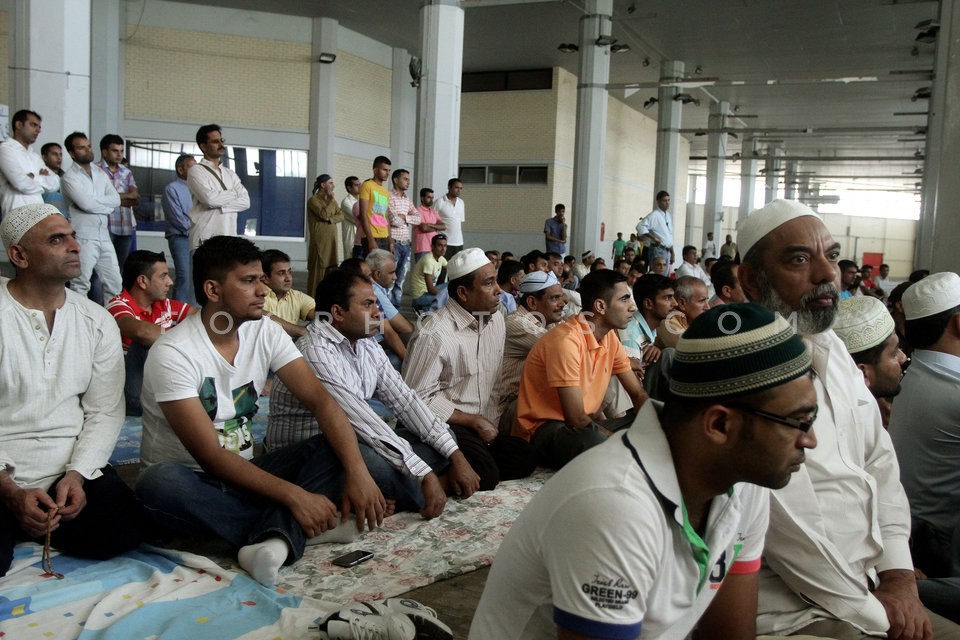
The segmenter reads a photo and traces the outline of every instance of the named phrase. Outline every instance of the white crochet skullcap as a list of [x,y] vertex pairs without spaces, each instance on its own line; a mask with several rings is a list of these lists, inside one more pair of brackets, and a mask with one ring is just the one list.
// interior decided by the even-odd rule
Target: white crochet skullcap
[[895,330],[893,318],[883,303],[877,298],[870,296],[848,298],[840,301],[838,315],[832,328],[845,344],[848,352],[852,354],[867,350],[884,343]]
[[912,285],[903,293],[902,302],[906,320],[912,320],[931,316],[951,309],[960,305],[960,276],[952,272],[941,272],[932,274]]
[[524,276],[519,286],[519,291],[524,294],[535,293],[546,289],[551,286],[560,284],[554,272],[533,271]]
[[51,204],[41,203],[21,206],[11,210],[5,214],[0,222],[0,238],[7,249],[12,245],[18,244],[25,234],[43,219],[51,215],[60,215],[59,210]]
[[778,199],[750,213],[738,230],[737,239],[738,249],[741,256],[746,256],[750,249],[765,236],[780,226],[789,221],[800,217],[811,216],[821,219],[813,210],[797,201]]
[[447,265],[448,275],[448,281],[452,281],[469,274],[488,264],[492,264],[482,249],[474,247],[462,250],[455,255],[449,260]]

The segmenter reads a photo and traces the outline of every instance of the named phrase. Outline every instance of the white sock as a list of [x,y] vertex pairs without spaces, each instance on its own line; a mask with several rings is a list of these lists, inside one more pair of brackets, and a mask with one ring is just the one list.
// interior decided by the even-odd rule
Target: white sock
[[312,538],[307,539],[306,545],[314,545],[324,543],[345,543],[352,542],[359,534],[355,517],[351,516],[349,518],[342,520],[338,526]]
[[238,564],[256,580],[265,586],[273,587],[277,580],[279,570],[289,553],[287,541],[280,537],[272,537],[258,543],[245,546],[238,551]]

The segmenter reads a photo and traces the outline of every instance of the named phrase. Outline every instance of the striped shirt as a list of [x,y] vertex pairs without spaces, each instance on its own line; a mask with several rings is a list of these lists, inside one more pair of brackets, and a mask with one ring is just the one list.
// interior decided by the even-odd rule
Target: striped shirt
[[547,332],[547,328],[543,326],[541,317],[520,306],[517,311],[507,316],[505,325],[506,335],[497,395],[498,399],[498,416],[502,416],[517,399],[520,381],[527,356],[540,337]]
[[425,317],[409,343],[407,356],[403,364],[403,376],[408,385],[423,399],[435,414],[443,420],[448,420],[455,410],[495,420],[497,409],[494,392],[499,376],[505,336],[505,321],[502,313],[496,312],[475,316],[452,299],[436,313]]
[[[131,206],[118,206],[108,217],[108,229],[113,235],[128,236],[132,235],[136,225],[136,220]],[[125,194],[136,190],[137,186],[132,171],[122,164],[117,164],[117,172],[113,172],[102,158],[96,165],[104,171],[119,194]]]
[[411,240],[409,225],[418,225],[421,221],[417,209],[409,197],[403,191],[391,190],[389,197],[389,210],[388,217],[390,224],[390,233],[394,241],[409,244]]
[[[367,404],[368,399],[375,397],[390,409],[402,423],[424,442],[445,457],[452,455],[458,447],[446,424],[436,417],[422,400],[410,389],[392,366],[383,350],[373,338],[357,340],[354,350],[345,336],[327,322],[317,319],[309,326],[306,335],[296,343],[308,364],[346,414],[358,437],[384,457],[394,468],[415,478],[422,478],[431,472],[431,467],[414,453],[408,441],[396,434]],[[266,440],[268,449],[272,450],[304,440],[320,432],[316,418],[302,406],[279,378],[274,385]]]

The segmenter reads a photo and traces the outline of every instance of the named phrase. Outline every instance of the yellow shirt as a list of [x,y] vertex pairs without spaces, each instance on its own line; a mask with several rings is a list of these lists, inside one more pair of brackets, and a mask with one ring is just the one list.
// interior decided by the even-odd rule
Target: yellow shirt
[[298,290],[291,290],[285,294],[283,298],[279,299],[271,288],[264,302],[264,310],[288,322],[295,324],[307,319],[309,313],[315,309],[315,302],[313,298]]

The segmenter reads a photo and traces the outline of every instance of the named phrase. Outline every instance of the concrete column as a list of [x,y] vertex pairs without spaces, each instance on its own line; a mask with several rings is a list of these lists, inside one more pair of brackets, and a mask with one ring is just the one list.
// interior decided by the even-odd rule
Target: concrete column
[[765,162],[765,204],[771,202],[779,197],[779,171],[781,164],[777,157],[781,154],[781,150],[770,146],[767,150]]
[[91,59],[97,62],[91,67],[90,90],[90,138],[93,143],[95,152],[102,136],[111,133],[123,134],[121,127],[123,100],[124,47],[120,43],[126,32],[125,15],[126,3],[119,0],[98,0],[91,5]]
[[[686,212],[685,211],[684,239],[688,239],[692,240],[694,236],[694,231],[698,222],[697,215],[697,207],[696,203],[699,178],[698,176],[690,176],[688,182]],[[680,251],[682,243],[675,243],[675,258],[682,261],[682,256]],[[706,208],[704,207],[703,213],[699,221],[701,227],[704,223],[703,220],[706,215]]]
[[[412,172],[415,158],[417,93],[415,88],[411,86],[409,70],[410,55],[405,49],[393,48],[391,116],[391,150],[390,155],[394,169],[402,168]],[[408,194],[417,201],[415,194],[418,189],[412,187]],[[411,175],[411,185],[416,185],[416,175]]]
[[[758,168],[757,155],[757,142],[751,135],[744,138],[741,148],[741,192],[737,223],[737,229],[755,207],[754,197],[756,177]],[[719,239],[715,234],[715,239]]]
[[578,255],[587,249],[600,253],[600,224],[602,217],[602,191],[608,99],[607,85],[609,77],[609,47],[596,45],[599,34],[610,34],[613,0],[587,0],[585,14],[580,20],[580,58],[577,108],[570,245],[572,255]]
[[941,2],[940,7],[940,30],[938,35],[927,136],[921,210],[917,233],[914,268],[928,268],[934,271],[960,271],[960,266],[956,257],[956,249],[960,244],[960,183],[956,179],[956,167],[960,165],[960,146],[954,143],[960,134],[960,10],[955,2]]
[[10,115],[24,107],[41,114],[43,129],[38,142],[55,141],[62,142],[66,135],[74,130],[89,131],[90,125],[91,90],[90,77],[92,11],[90,0],[15,0],[13,13],[12,56],[10,67],[11,99]]
[[[311,190],[317,176],[323,173],[331,173],[334,162],[334,142],[336,134],[335,123],[337,84],[337,62],[329,63],[319,63],[320,53],[337,53],[338,21],[328,18],[313,18],[312,23],[310,92],[309,117],[309,132],[308,165],[306,182],[308,191]],[[334,176],[340,185],[345,176]]]
[[790,200],[798,200],[798,186],[797,165],[797,161],[789,161],[785,163],[784,186],[784,198]]
[[[682,103],[672,99],[679,92],[675,86],[660,87],[658,94],[658,124],[654,184],[654,193],[660,190],[666,190],[674,199],[678,195],[677,190],[680,183],[678,172]],[[661,63],[661,82],[669,82],[681,79],[684,73],[684,62],[666,60]],[[675,224],[677,211],[673,211]],[[645,214],[647,207],[641,207]],[[675,236],[674,245],[679,241]]]
[[[421,79],[418,93],[416,158],[414,174],[418,179],[418,186],[434,188],[437,199],[446,192],[447,180],[458,175],[459,156],[461,84],[464,23],[464,12],[457,0],[429,0],[420,7],[421,67]],[[471,213],[468,207],[467,216],[477,215],[481,212]]]
[[727,114],[729,110],[729,102],[721,101],[711,104],[708,122],[708,141],[706,190],[702,236],[698,246],[702,247],[706,244],[708,232],[713,234],[715,242],[721,237],[723,228],[723,199],[725,166],[727,151],[727,141],[728,135],[721,131],[727,127]]

